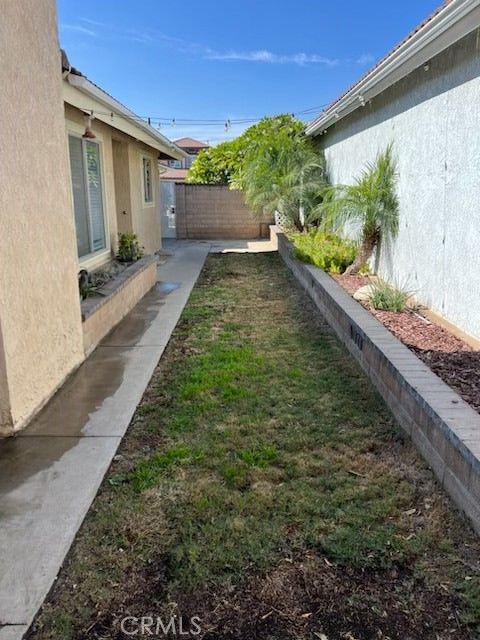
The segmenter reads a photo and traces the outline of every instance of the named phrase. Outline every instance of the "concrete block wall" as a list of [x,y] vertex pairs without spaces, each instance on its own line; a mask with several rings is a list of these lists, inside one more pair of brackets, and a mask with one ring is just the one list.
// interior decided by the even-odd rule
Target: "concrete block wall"
[[411,439],[455,504],[470,520],[475,530],[480,534],[480,416],[453,390],[439,378],[405,346],[398,340],[373,316],[351,297],[329,276],[318,268],[301,263],[292,256],[293,247],[283,234],[278,234],[278,250],[283,259],[310,296],[326,320],[371,380],[390,408],[398,422]]
[[243,195],[241,191],[231,190],[228,186],[176,184],[176,218],[177,238],[182,239],[252,239],[260,237],[269,237],[268,220],[260,218],[250,211],[245,204]]

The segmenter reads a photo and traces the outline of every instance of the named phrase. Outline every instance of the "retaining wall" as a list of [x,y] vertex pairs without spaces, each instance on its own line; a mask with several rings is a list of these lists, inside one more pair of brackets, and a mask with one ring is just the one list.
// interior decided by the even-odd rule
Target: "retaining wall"
[[476,531],[480,532],[480,416],[453,390],[437,376],[365,309],[350,296],[328,275],[320,269],[300,262],[294,258],[292,245],[283,234],[278,233],[278,251],[285,262],[313,300],[323,316],[364,370],[389,406],[397,420],[410,437],[458,508],[466,514]]
[[105,296],[88,298],[81,303],[85,355],[90,354],[98,344],[127,314],[155,284],[157,277],[157,261],[155,257],[146,256],[125,270],[101,288]]

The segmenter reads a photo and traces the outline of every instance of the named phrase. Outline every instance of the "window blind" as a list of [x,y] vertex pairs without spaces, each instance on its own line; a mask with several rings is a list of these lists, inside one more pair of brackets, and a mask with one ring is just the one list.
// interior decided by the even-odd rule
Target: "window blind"
[[103,202],[103,190],[100,159],[100,149],[97,143],[71,135],[69,135],[69,147],[76,232],[78,255],[82,257],[105,248],[106,244],[105,224]]
[[77,247],[79,257],[90,253],[90,245],[88,221],[88,205],[85,187],[85,175],[83,158],[82,139],[73,136],[69,136],[69,149],[74,207]]

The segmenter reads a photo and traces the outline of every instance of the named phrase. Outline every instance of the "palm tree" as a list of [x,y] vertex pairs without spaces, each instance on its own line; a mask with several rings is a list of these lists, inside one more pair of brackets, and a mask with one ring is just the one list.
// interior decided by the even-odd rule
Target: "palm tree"
[[273,145],[261,154],[253,153],[246,157],[241,177],[241,185],[244,191],[246,203],[255,211],[261,214],[273,215],[277,211],[288,219],[291,224],[301,230],[316,218],[325,184],[325,167],[323,158],[308,141],[295,140],[285,137],[283,141],[280,134]]
[[395,188],[398,175],[390,143],[383,153],[379,153],[374,163],[368,163],[362,174],[353,185],[332,187],[325,197],[325,201],[322,206],[330,225],[337,227],[349,222],[358,223],[360,228],[360,242],[358,252],[354,262],[345,270],[347,275],[356,274],[371,256],[381,241],[386,242],[393,238],[397,235],[399,226],[399,205]]

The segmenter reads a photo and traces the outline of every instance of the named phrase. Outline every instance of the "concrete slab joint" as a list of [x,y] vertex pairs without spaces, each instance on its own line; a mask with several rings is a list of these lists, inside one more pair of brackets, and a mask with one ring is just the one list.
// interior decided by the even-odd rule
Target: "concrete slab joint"
[[273,233],[278,236],[278,251],[289,268],[311,297],[322,314],[379,391],[399,423],[410,437],[460,511],[466,515],[476,531],[480,534],[480,416],[452,389],[439,378],[365,309],[348,295],[332,278],[318,268],[299,262],[293,255],[293,247],[284,234],[274,229]]

